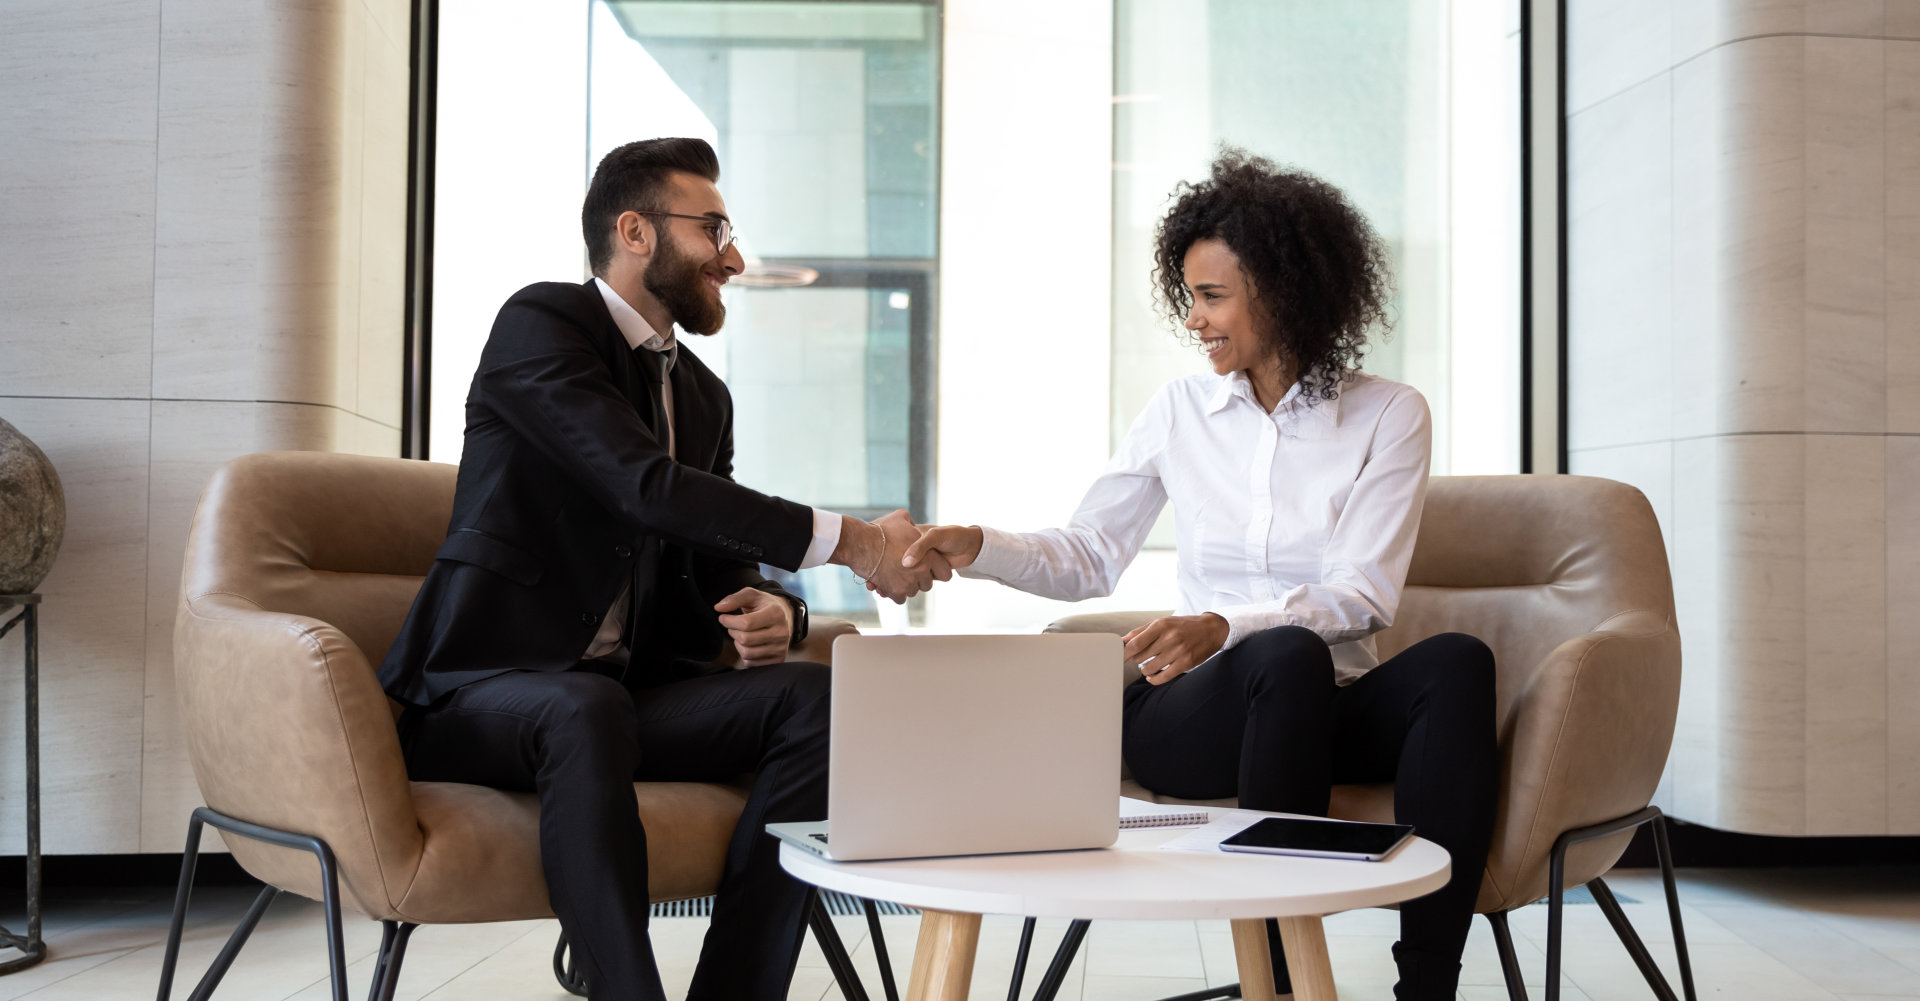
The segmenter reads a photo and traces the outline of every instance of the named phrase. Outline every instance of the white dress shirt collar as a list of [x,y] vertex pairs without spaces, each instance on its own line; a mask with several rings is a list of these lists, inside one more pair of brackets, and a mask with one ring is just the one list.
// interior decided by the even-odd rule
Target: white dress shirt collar
[[594,281],[617,327],[631,348],[648,350],[666,354],[663,373],[670,371],[677,356],[676,328],[670,325],[664,335],[657,331],[603,279],[596,276]]
[[[1337,394],[1332,400],[1308,399],[1303,396],[1301,383],[1296,380],[1275,407],[1271,415],[1311,413],[1333,427],[1339,427],[1340,398]],[[1245,370],[1237,370],[1219,379],[1219,385],[1209,400],[1206,409],[1208,414],[1216,414],[1222,411],[1236,398],[1243,399],[1249,404],[1265,412],[1260,405]]]

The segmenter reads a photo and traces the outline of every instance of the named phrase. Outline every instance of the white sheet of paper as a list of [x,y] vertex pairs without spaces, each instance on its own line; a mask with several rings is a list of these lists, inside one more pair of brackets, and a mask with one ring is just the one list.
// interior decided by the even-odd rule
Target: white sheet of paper
[[1220,853],[1219,843],[1225,839],[1239,833],[1270,814],[1251,811],[1229,811],[1203,826],[1192,828],[1159,846],[1157,850],[1193,853]]

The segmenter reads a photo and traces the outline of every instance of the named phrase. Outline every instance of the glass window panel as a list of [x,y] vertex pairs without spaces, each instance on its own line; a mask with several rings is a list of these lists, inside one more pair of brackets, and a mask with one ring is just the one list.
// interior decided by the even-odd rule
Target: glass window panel
[[[625,141],[663,135],[698,135],[713,141],[722,163],[722,186],[749,267],[745,277],[727,289],[729,316],[722,336],[689,344],[728,383],[735,401],[735,477],[756,489],[864,518],[902,507],[927,518],[931,447],[932,296],[936,242],[938,17],[934,5],[921,3],[768,3],[596,0],[592,16],[588,144],[591,163]],[[820,612],[873,621],[873,599],[839,567],[781,576]],[[819,277],[804,288],[757,286],[756,277],[781,267],[803,268]]]

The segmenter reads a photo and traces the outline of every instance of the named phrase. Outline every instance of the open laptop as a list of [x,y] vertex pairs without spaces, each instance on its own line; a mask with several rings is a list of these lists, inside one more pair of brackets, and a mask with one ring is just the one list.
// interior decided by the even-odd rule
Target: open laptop
[[828,822],[770,824],[767,831],[807,851],[837,861],[1102,848],[1118,838],[1115,798],[1121,737],[1121,688],[1114,679],[1123,654],[1117,635],[1078,634],[1027,636],[842,636],[834,642],[830,745]]

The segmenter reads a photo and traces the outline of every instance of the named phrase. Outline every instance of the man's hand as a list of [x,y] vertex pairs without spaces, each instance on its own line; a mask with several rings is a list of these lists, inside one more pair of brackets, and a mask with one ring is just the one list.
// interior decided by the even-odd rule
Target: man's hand
[[943,557],[936,555],[921,559],[916,567],[909,568],[901,565],[906,549],[920,537],[920,529],[904,510],[897,510],[872,523],[860,522],[847,516],[843,522],[841,539],[829,561],[847,567],[867,582],[867,587],[898,603],[930,588],[933,579],[950,580],[951,571]]
[[1159,618],[1123,636],[1125,661],[1137,664],[1152,685],[1164,684],[1204,662],[1222,648],[1229,634],[1229,626],[1226,620],[1217,614],[1209,612],[1194,616],[1171,616]]
[[933,580],[951,580],[952,572],[943,556],[936,554],[921,559],[911,566],[905,564],[905,557],[910,547],[921,538],[921,529],[904,510],[896,510],[873,523],[885,532],[886,547],[879,560],[878,568],[867,581],[869,588],[898,603],[903,603],[907,598],[930,589]]
[[731,637],[739,654],[741,667],[757,667],[785,662],[793,632],[793,606],[781,596],[753,588],[745,588],[734,593],[713,606]]
[[[915,567],[931,553],[941,557],[953,569],[965,568],[979,556],[984,543],[983,531],[977,526],[932,526],[923,528],[919,539],[907,549],[903,562],[906,567]],[[941,576],[936,572],[936,577],[946,581],[951,575]]]

